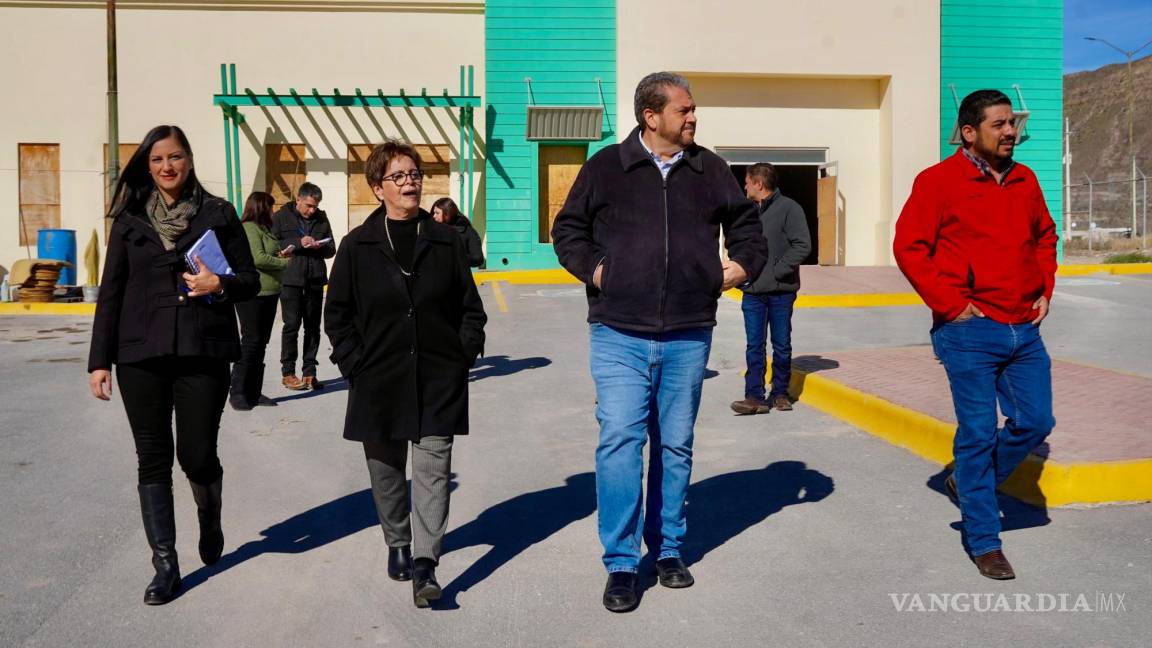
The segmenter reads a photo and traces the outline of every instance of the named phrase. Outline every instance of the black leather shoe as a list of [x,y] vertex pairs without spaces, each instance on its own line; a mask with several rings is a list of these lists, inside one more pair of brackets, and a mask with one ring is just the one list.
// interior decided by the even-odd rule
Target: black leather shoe
[[638,604],[637,585],[637,573],[624,571],[609,573],[603,596],[603,604],[606,609],[612,612],[628,612],[636,608]]
[[253,407],[244,396],[237,394],[229,395],[229,404],[235,411],[248,411],[254,408]]
[[687,567],[679,557],[669,557],[657,561],[656,565],[658,573],[658,580],[662,586],[670,588],[686,588],[694,585],[694,579]]
[[387,574],[392,580],[401,581],[408,581],[412,579],[412,561],[410,545],[406,545],[399,547],[389,547],[388,552]]
[[265,395],[261,394],[258,398],[256,405],[259,406],[278,406],[278,403]]
[[442,595],[442,590],[435,577],[435,562],[427,558],[417,558],[414,563],[412,576],[414,603],[417,608],[429,608],[432,602],[440,599]]

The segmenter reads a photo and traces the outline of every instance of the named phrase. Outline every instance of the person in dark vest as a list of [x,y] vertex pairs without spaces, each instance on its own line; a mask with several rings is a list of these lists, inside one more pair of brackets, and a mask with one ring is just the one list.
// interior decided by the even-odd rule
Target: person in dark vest
[[[243,228],[231,203],[207,193],[196,178],[191,147],[183,131],[175,126],[159,126],[151,130],[128,161],[114,191],[109,217],[113,219],[94,320],[88,366],[90,391],[95,398],[106,401],[111,399],[113,365],[135,444],[138,469],[138,496],[155,574],[143,595],[146,605],[166,604],[176,596],[182,584],[177,553],[172,478],[174,456],[189,481],[198,510],[200,558],[208,566],[220,560],[224,545],[221,521],[223,471],[217,452],[218,427],[229,390],[229,363],[241,357],[234,304],[255,297],[260,285]],[[198,271],[193,273],[185,260],[185,252],[209,231],[214,233],[233,274],[217,275],[196,257]]]
[[[282,284],[280,300],[283,320],[281,358],[282,385],[293,390],[316,390],[324,387],[317,377],[317,360],[321,331],[321,320],[325,286],[328,282],[326,259],[334,256],[336,248],[330,224],[324,211],[318,208],[323,194],[318,186],[305,181],[299,188],[295,199],[285,205],[274,215],[272,231],[279,241],[281,249],[293,247],[291,262],[281,277]],[[301,377],[295,374],[300,327],[303,331]]]
[[[389,549],[387,575],[395,580],[412,580],[414,605],[427,608],[442,595],[435,575],[448,518],[453,436],[468,434],[468,372],[483,349],[487,318],[466,258],[464,243],[452,227],[437,222],[420,207],[423,175],[419,153],[408,143],[388,141],[375,147],[366,163],[365,178],[382,205],[343,239],[334,262],[324,315],[325,329],[333,349],[331,358],[349,384],[343,437],[362,443],[379,520]],[[408,491],[405,468],[411,453],[411,497]]]
[[[788,393],[791,371],[792,350],[791,341],[793,310],[800,284],[799,266],[811,251],[810,235],[804,212],[800,205],[779,191],[777,170],[769,163],[757,163],[746,170],[745,187],[746,196],[757,203],[763,233],[768,245],[769,258],[764,270],[755,280],[740,287],[743,292],[742,307],[746,336],[746,364],[744,399],[731,404],[732,410],[740,414],[763,414],[774,408],[780,411],[791,411],[792,405]],[[772,349],[772,374],[771,391],[766,394],[765,383],[766,363],[766,343],[770,333]]]

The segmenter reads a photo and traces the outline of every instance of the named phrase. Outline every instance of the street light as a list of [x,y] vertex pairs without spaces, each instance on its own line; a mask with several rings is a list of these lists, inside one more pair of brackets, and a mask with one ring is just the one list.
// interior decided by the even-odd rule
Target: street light
[[[1134,96],[1131,64],[1134,55],[1149,45],[1152,45],[1152,39],[1134,50],[1126,51],[1103,38],[1085,37],[1085,40],[1098,42],[1108,46],[1124,55],[1127,60],[1128,112],[1128,139],[1131,162],[1131,182],[1132,238],[1136,235],[1137,214],[1136,209],[1136,156],[1134,147],[1133,134]],[[1147,232],[1141,232],[1141,248],[1144,248],[1144,240],[1147,236]]]

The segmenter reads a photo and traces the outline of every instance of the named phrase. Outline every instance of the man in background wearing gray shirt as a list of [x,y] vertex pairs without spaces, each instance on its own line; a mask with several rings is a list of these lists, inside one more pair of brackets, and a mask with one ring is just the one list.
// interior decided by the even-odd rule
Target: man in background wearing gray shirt
[[[757,163],[747,168],[745,183],[746,196],[758,204],[763,233],[768,242],[769,260],[759,277],[741,287],[744,292],[742,307],[747,338],[745,388],[744,399],[732,403],[731,408],[739,414],[760,414],[769,412],[773,407],[780,411],[792,410],[788,387],[791,376],[791,319],[800,283],[799,266],[811,251],[811,241],[804,212],[797,202],[779,193],[777,171],[770,163]],[[769,331],[773,351],[771,391],[766,395],[766,340]]]

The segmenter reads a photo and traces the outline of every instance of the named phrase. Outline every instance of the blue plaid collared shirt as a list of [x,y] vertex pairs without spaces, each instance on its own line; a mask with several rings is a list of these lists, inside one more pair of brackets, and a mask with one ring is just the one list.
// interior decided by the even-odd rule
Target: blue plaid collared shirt
[[[962,147],[961,150],[966,158],[976,166],[980,170],[982,174],[995,180],[995,176],[991,167],[986,160],[970,153],[966,147]],[[1001,173],[999,184],[1003,185],[1010,171],[1014,168],[1015,164],[1014,160],[1009,160],[1008,164]]]
[[683,149],[666,161],[661,159],[660,156],[648,148],[642,137],[638,135],[642,146],[656,165],[662,174],[663,178],[666,179],[668,174],[675,164],[681,160],[684,154]]

